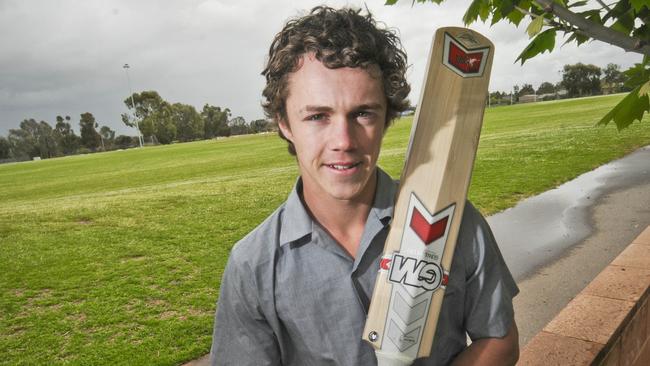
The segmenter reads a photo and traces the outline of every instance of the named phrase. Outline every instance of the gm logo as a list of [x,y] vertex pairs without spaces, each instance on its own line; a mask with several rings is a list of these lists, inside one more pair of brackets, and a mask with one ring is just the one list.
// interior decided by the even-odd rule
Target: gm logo
[[[440,287],[443,277],[442,269],[436,262],[428,262],[424,260],[419,260],[415,258],[403,256],[398,253],[395,253],[390,261],[390,270],[388,279],[392,282],[423,289],[427,291],[433,291]],[[382,267],[388,267],[388,263],[383,263]]]

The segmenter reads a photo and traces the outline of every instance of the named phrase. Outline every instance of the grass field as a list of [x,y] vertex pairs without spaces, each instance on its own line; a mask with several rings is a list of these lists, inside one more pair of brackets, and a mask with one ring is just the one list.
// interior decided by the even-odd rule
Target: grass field
[[[197,357],[209,351],[213,314],[222,272],[231,246],[272,212],[287,196],[298,172],[282,141],[274,135],[257,135],[22,163],[0,165],[0,355],[1,365],[65,364],[76,365],[89,364],[174,365]],[[650,117],[619,134],[613,125],[603,128],[593,126],[622,96],[612,96],[494,108],[488,110],[469,196],[486,215],[511,206],[524,197],[539,193],[650,142]],[[412,120],[405,118],[389,129],[379,164],[393,176],[398,178]]]

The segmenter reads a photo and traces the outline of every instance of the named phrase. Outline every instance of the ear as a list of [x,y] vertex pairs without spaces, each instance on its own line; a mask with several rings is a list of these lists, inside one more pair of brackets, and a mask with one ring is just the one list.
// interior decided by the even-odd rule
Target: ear
[[293,135],[290,128],[288,121],[287,121],[281,117],[278,116],[277,119],[278,123],[278,127],[285,138],[293,143]]

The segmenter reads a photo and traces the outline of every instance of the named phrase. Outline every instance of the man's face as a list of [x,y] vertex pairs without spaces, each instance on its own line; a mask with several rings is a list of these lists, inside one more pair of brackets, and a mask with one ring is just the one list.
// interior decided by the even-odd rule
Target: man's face
[[288,121],[281,121],[280,127],[284,135],[294,144],[302,177],[305,197],[318,198],[333,198],[339,200],[372,200],[375,186],[374,174],[385,126],[386,110],[386,101],[379,69],[348,68],[328,69],[310,53],[302,57],[300,69],[290,75],[288,85],[289,94],[286,103],[286,113]]

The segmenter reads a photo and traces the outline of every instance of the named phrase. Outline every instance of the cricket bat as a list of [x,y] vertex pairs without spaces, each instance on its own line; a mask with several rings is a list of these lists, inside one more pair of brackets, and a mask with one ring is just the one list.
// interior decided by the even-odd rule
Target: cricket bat
[[364,331],[363,338],[375,348],[379,366],[410,366],[415,359],[430,356],[431,349],[458,234],[479,139],[486,100],[494,47],[488,39],[469,29],[454,27],[437,29],[430,53],[424,82],[413,125],[390,230],[387,237]]

